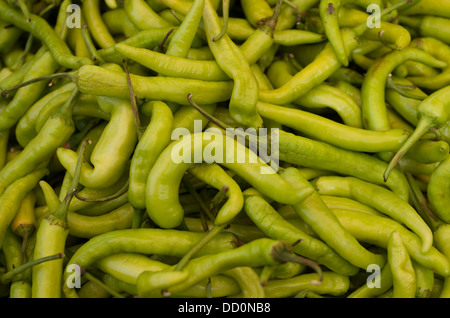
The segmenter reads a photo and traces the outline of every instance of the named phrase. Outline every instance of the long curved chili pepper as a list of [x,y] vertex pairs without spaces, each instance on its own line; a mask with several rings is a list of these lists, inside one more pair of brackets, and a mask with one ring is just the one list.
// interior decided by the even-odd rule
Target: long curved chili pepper
[[[340,148],[362,152],[371,152],[386,151],[399,149],[408,137],[402,129],[379,132],[369,131],[364,129],[352,127],[339,123],[321,116],[297,109],[279,106],[262,102],[257,102],[257,109],[262,116],[276,121],[291,128],[295,129],[312,138],[323,141]],[[346,141],[351,140],[351,142]]]
[[[80,184],[92,188],[103,188],[111,186],[120,178],[130,159],[137,141],[136,129],[130,101],[127,99],[123,99],[104,97],[98,96],[99,107],[105,111],[111,113],[111,118],[105,128],[90,157],[91,166],[85,161],[81,173]],[[60,148],[57,151],[57,155],[62,165],[73,175],[76,164],[77,155],[72,149]]]
[[76,69],[85,64],[92,64],[91,59],[84,57],[78,57],[73,55],[66,44],[44,19],[34,14],[30,14],[30,21],[24,19],[23,15],[12,8],[3,0],[0,3],[0,18],[4,21],[11,23],[23,30],[31,34],[38,39],[42,41],[51,53],[57,63],[71,69]]
[[378,246],[386,249],[390,235],[395,231],[400,232],[403,243],[408,251],[410,257],[418,263],[425,267],[433,270],[434,272],[444,276],[448,275],[450,263],[446,256],[433,245],[428,252],[422,254],[422,241],[417,235],[396,221],[392,219],[371,214],[347,210],[341,210],[333,209],[332,212],[338,219],[342,226],[354,236],[360,242],[372,243]]
[[366,75],[361,89],[362,103],[362,114],[365,127],[368,129],[381,131],[390,129],[386,113],[386,104],[384,98],[385,94],[386,80],[395,67],[407,61],[413,60],[422,62],[428,65],[432,65],[435,67],[446,67],[445,63],[438,60],[429,54],[414,48],[407,48],[401,51],[394,51],[386,55],[370,68]]
[[72,113],[74,101],[79,91],[75,89],[69,98],[53,116],[49,118],[44,126],[36,137],[23,149],[18,156],[6,164],[0,171],[0,193],[3,193],[4,189],[14,181],[32,171],[50,159],[55,153],[57,148],[65,143],[73,133],[75,129],[72,117]]
[[[124,252],[135,252],[147,254],[152,254],[171,255],[181,257],[187,252],[205,236],[205,233],[197,233],[179,230],[168,230],[145,228],[140,229],[132,229],[118,230],[102,234],[95,237],[78,249],[67,264],[64,275],[65,279],[70,278],[71,270],[68,266],[72,264],[77,265],[82,269],[86,268],[100,259],[113,253]],[[233,234],[229,233],[220,233],[211,240],[199,251],[198,255],[203,255],[209,253],[215,253],[229,249],[233,249],[237,243]],[[77,298],[76,290],[71,289],[67,284],[63,284],[63,291],[66,297]]]
[[395,230],[390,236],[387,247],[388,257],[388,261],[392,272],[393,286],[393,298],[415,298],[416,280],[414,269],[409,255],[407,250],[403,244],[401,234]]
[[430,228],[410,204],[399,198],[393,192],[382,187],[353,177],[322,176],[314,180],[313,183],[319,194],[326,195],[332,195],[348,197],[370,206],[374,208],[378,211],[388,216],[409,228],[421,238],[423,243],[422,250],[424,252],[428,251],[431,247],[433,243],[433,236]]
[[424,51],[430,54],[436,58],[442,61],[448,63],[446,67],[440,70],[440,72],[434,76],[430,78],[425,78],[422,76],[407,76],[407,79],[414,83],[417,86],[423,89],[430,90],[437,90],[446,86],[450,85],[450,60],[449,56],[450,50],[450,46],[447,44],[435,38],[431,37],[426,37],[422,38],[417,38],[412,41],[410,46]]
[[348,56],[340,30],[339,19],[338,17],[341,5],[341,1],[337,0],[329,1],[331,0],[321,0],[319,4],[319,11],[327,38],[333,49],[339,62],[345,67],[347,67],[349,62]]
[[409,186],[404,174],[397,170],[393,170],[389,179],[385,182],[383,179],[383,173],[389,164],[380,159],[363,153],[351,151],[332,146],[326,143],[312,140],[307,138],[280,130],[279,135],[279,146],[280,160],[293,164],[316,169],[322,169],[349,176],[351,176],[380,185],[386,186],[404,200],[408,202],[409,198]]
[[256,80],[245,57],[237,45],[226,34],[217,41],[212,40],[221,31],[220,23],[218,16],[211,3],[210,0],[206,0],[203,14],[203,18],[208,44],[218,64],[229,77],[232,78],[234,83],[229,103],[230,113],[235,121],[247,127],[259,128],[262,127],[262,120],[255,109],[259,94],[259,88]]
[[[311,193],[311,189],[298,188],[294,189],[276,173],[269,173],[272,168],[253,153],[233,138],[223,134],[219,131],[189,134],[172,143],[161,153],[149,175],[147,182],[146,199],[147,213],[160,227],[171,228],[178,226],[182,222],[184,211],[178,200],[178,192],[168,190],[178,188],[184,173],[196,160],[201,162],[218,163],[234,171],[246,180],[263,194],[268,196],[280,202],[289,203],[297,203],[301,201]],[[186,153],[184,159],[174,161],[173,153],[178,153],[182,148]],[[204,152],[212,147],[216,150],[213,157]],[[221,148],[226,150],[220,153]],[[160,191],[163,187],[166,191]],[[203,158],[198,158],[199,154]],[[238,163],[242,161],[246,164]]]
[[292,250],[298,254],[316,261],[339,274],[353,276],[359,269],[350,263],[321,241],[308,235],[290,224],[285,220],[261,197],[254,195],[245,198],[245,212],[262,231],[269,237],[273,239],[285,240],[293,245]]
[[[316,273],[316,283],[319,284],[322,278],[322,270],[317,264],[307,259],[301,258],[297,255],[292,254],[289,249],[289,245],[285,242],[271,239],[262,238],[231,250],[221,252],[215,254],[198,257],[189,261],[183,269],[179,271],[173,271],[173,266],[166,270],[155,272],[143,272],[138,278],[137,282],[138,294],[142,297],[160,297],[181,291],[208,277],[236,267],[245,266],[260,266],[281,263],[288,261],[304,263],[312,268]],[[169,281],[164,279],[169,277]]]
[[350,288],[350,281],[348,276],[338,274],[331,271],[324,271],[322,281],[320,285],[311,284],[311,279],[317,274],[307,273],[290,278],[278,280],[269,280],[264,287],[264,291],[267,298],[291,297],[303,290],[313,291],[319,294],[336,296],[345,295]]
[[[354,265],[360,268],[366,268],[371,264],[377,264],[381,266],[386,262],[385,256],[371,252],[361,245],[352,234],[343,227],[336,218],[320,197],[318,192],[314,190],[314,193],[300,203],[293,205],[295,211],[314,231],[319,237],[345,259]],[[311,187],[313,186],[302,177],[300,173],[294,168],[288,168],[279,173],[285,178],[288,182],[294,186],[301,186],[305,187],[307,183]]]
[[145,209],[145,191],[148,175],[157,158],[170,141],[170,136],[172,128],[173,116],[168,106],[164,102],[158,101],[153,101],[141,106],[141,111],[151,116],[151,121],[137,144],[131,159],[130,174],[130,178],[128,194],[129,199],[133,206],[140,209]]
[[205,182],[220,191],[225,186],[227,190],[225,195],[229,198],[222,206],[218,212],[214,220],[216,225],[221,225],[231,223],[236,216],[240,213],[244,205],[244,199],[242,191],[236,181],[230,176],[217,164],[196,164],[189,168],[189,172],[193,174],[196,178]]

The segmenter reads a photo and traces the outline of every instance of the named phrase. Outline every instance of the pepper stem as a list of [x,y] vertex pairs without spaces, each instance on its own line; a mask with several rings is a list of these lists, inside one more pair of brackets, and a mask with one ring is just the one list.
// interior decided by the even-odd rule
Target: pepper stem
[[123,185],[121,189],[120,189],[115,193],[109,196],[100,198],[89,198],[81,196],[79,193],[74,193],[75,197],[81,201],[86,202],[96,202],[94,203],[110,201],[115,199],[127,193],[129,186],[129,182],[127,179],[127,182]]
[[414,205],[419,213],[424,219],[433,231],[434,231],[443,223],[433,212],[430,207],[427,199],[419,188],[414,178],[411,173],[405,171],[405,175],[410,187],[411,194],[411,198]]
[[424,94],[417,94],[413,91],[418,88],[414,85],[404,85],[396,83],[395,82],[392,78],[392,74],[388,76],[387,83],[387,88],[393,89],[394,91],[407,98],[415,99],[418,100],[422,100],[428,97]]
[[215,226],[192,248],[190,249],[188,253],[185,254],[177,264],[174,269],[174,271],[181,270],[196,253],[204,246],[214,237],[222,231],[227,225],[226,223],[225,225]]
[[94,44],[91,37],[87,24],[83,24],[81,30],[81,34],[85,45],[93,62],[96,64],[103,64],[105,61],[100,57]]
[[36,265],[41,264],[41,263],[62,258],[65,256],[63,253],[58,253],[53,255],[52,255],[33,260],[33,261],[28,262],[17,267],[11,270],[0,276],[0,282],[4,284],[10,282],[15,276],[20,274]]
[[230,0],[223,0],[222,3],[222,7],[223,23],[222,28],[219,34],[218,34],[214,37],[212,39],[213,42],[220,40],[227,32],[228,28],[229,12]]
[[77,162],[72,180],[64,199],[58,207],[53,214],[56,217],[63,220],[66,220],[69,209],[70,204],[73,197],[78,189],[79,180],[80,180],[82,164],[84,160],[84,152],[87,145],[92,143],[92,140],[86,139],[81,143]]
[[286,243],[275,246],[272,252],[274,259],[280,262],[291,262],[301,264],[311,268],[319,275],[319,280],[312,280],[310,284],[320,285],[323,279],[323,273],[321,268],[318,263],[312,260],[291,252],[288,248],[288,244]]
[[9,97],[9,93],[15,90],[40,81],[50,80],[54,79],[61,78],[67,79],[74,82],[76,81],[75,76],[76,78],[76,71],[70,71],[72,72],[68,72],[56,73],[45,76],[39,77],[34,78],[19,84],[6,89],[2,89],[1,91],[1,95],[4,99]]
[[383,177],[385,182],[387,181],[390,173],[395,167],[398,163],[413,145],[433,126],[430,120],[423,117],[418,123],[413,133],[405,142],[396,153],[389,163],[387,168],[384,173]]

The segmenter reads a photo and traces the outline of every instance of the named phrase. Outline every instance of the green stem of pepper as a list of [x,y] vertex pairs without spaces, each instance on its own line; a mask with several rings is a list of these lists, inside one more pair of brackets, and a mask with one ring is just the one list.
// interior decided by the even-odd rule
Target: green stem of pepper
[[424,117],[418,123],[414,131],[396,153],[389,163],[389,164],[383,176],[385,182],[388,178],[391,172],[412,146],[433,126],[433,121]]
[[39,258],[21,265],[6,273],[0,276],[0,282],[4,284],[10,282],[16,275],[20,274],[36,265],[49,261],[57,259],[63,258],[65,255],[61,253],[57,253],[57,254],[45,257]]

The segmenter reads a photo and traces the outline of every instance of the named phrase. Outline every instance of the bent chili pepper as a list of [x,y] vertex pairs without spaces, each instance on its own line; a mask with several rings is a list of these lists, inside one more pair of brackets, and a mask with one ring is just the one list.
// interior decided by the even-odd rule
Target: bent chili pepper
[[382,160],[364,153],[342,149],[334,146],[280,130],[279,135],[279,144],[280,160],[293,164],[306,167],[326,170],[341,174],[355,177],[380,185],[386,186],[404,200],[408,202],[409,198],[409,186],[406,178],[403,173],[397,170],[393,170],[389,179],[385,182],[383,179],[383,173],[389,164]]
[[[261,238],[234,249],[200,257],[190,260],[181,271],[173,271],[173,265],[168,269],[157,272],[144,272],[138,277],[137,281],[138,295],[142,297],[160,297],[181,291],[208,277],[236,267],[245,266],[249,266],[254,267],[282,263],[288,261],[304,263],[312,268],[316,273],[314,281],[319,285],[322,278],[322,271],[320,267],[312,261],[303,258],[290,252],[289,246],[286,242],[264,238]],[[165,278],[173,279],[171,281],[165,280]]]
[[262,117],[271,119],[289,127],[295,129],[308,136],[328,143],[337,147],[350,150],[362,152],[370,152],[387,151],[399,149],[408,137],[404,131],[400,129],[379,132],[371,131],[342,124],[315,114],[297,109],[279,106],[267,103],[257,102],[257,108]]
[[[125,252],[134,252],[146,254],[171,255],[181,257],[186,253],[205,236],[205,233],[200,233],[178,230],[173,230],[150,228],[144,228],[140,229],[129,229],[112,231],[97,236],[91,239],[80,247],[71,258],[67,264],[64,276],[65,281],[70,278],[72,271],[70,265],[78,266],[82,269],[85,269],[99,260],[114,253]],[[208,253],[216,253],[230,249],[234,249],[238,242],[236,240],[234,235],[230,233],[219,233],[206,244],[198,253],[198,255],[204,255]],[[63,288],[64,295],[69,298],[78,297],[76,291],[64,283]]]
[[219,210],[214,220],[215,225],[221,225],[230,223],[241,211],[244,205],[244,199],[242,191],[236,181],[229,175],[217,164],[197,164],[188,169],[193,175],[204,182],[220,191],[225,187],[227,188],[226,195],[228,199]]
[[351,276],[355,274],[359,269],[344,259],[332,249],[321,241],[315,238],[311,237],[282,218],[271,205],[261,197],[255,195],[246,197],[244,209],[246,213],[259,228],[269,237],[273,239],[284,240],[292,244],[292,250],[298,254],[313,260],[340,274]]
[[[376,254],[368,250],[359,243],[354,236],[341,225],[338,220],[322,200],[318,192],[314,190],[313,194],[306,198],[303,202],[293,205],[293,207],[298,216],[308,224],[319,237],[345,259],[354,265],[360,268],[366,268],[371,264],[377,264],[381,266],[386,262],[384,255]],[[287,168],[279,173],[293,186],[312,187],[310,183],[302,177],[300,172],[294,168]]]
[[[106,188],[117,182],[127,166],[135,147],[137,140],[137,134],[131,104],[129,99],[123,99],[98,96],[98,101],[99,107],[104,111],[111,114],[111,118],[102,133],[90,156],[90,164],[84,161],[80,179],[80,184],[90,188]],[[59,148],[56,153],[62,165],[73,175],[76,164],[77,155],[73,150],[64,148]]]
[[[203,20],[208,44],[217,62],[224,72],[232,79],[234,83],[229,103],[230,113],[235,121],[247,127],[257,128],[262,127],[262,118],[257,114],[256,105],[259,94],[259,88],[256,80],[245,57],[237,45],[226,34],[217,41],[212,40],[221,31],[220,22],[217,13],[213,7],[210,0],[206,0],[203,15]],[[194,97],[197,94],[193,93]]]
[[142,112],[151,116],[151,120],[144,133],[137,144],[131,159],[130,174],[128,197],[132,205],[139,209],[145,209],[145,190],[148,176],[157,158],[170,141],[170,136],[172,128],[173,116],[171,111],[165,102],[158,101],[153,101],[145,104],[140,107]]
[[[220,131],[210,132],[189,134],[170,144],[164,150],[158,158],[147,179],[146,200],[147,212],[151,219],[161,227],[172,228],[181,224],[184,213],[183,209],[178,200],[178,194],[176,190],[179,186],[184,172],[197,161],[211,163],[216,162],[234,171],[263,194],[279,202],[286,203],[299,203],[311,193],[313,189],[299,188],[295,189],[291,186],[254,153],[231,137],[224,134]],[[181,150],[185,151],[184,157],[174,156]],[[215,155],[208,154],[206,150],[215,148]],[[199,154],[203,158],[198,158]]]
[[385,249],[387,248],[389,238],[393,231],[398,231],[402,236],[402,240],[411,258],[423,266],[430,269],[442,276],[447,276],[450,271],[450,263],[446,256],[433,245],[427,253],[422,253],[422,241],[417,235],[391,218],[383,217],[371,214],[354,211],[333,209],[332,212],[338,219],[344,228],[355,237],[358,241],[367,243],[374,244]]
[[19,12],[12,8],[3,0],[0,3],[0,18],[4,21],[10,23],[31,34],[38,39],[41,40],[51,53],[57,63],[70,69],[76,69],[85,64],[92,64],[90,58],[74,56],[66,44],[50,26],[45,19],[31,13],[29,21]]
[[75,129],[72,114],[74,102],[78,94],[78,90],[76,88],[66,102],[56,113],[49,118],[37,136],[31,140],[19,155],[5,165],[0,171],[0,193],[3,193],[6,187],[19,178],[33,171],[42,164],[51,159],[57,149],[67,141],[73,133]]

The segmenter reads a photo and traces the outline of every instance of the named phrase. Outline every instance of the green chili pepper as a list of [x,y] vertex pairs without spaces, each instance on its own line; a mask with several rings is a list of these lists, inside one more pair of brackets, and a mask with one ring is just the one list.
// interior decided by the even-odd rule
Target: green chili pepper
[[252,0],[244,0],[240,2],[244,13],[246,18],[253,27],[258,27],[264,20],[269,18],[273,15],[273,11],[269,4],[264,0],[250,1]]
[[172,25],[164,19],[159,16],[145,1],[141,0],[125,0],[124,3],[124,8],[127,15],[131,22],[136,25],[139,29],[143,30],[151,28],[167,27]]
[[[362,128],[361,109],[349,96],[337,88],[326,84],[319,84],[303,96],[294,101],[293,103],[302,107],[317,109],[329,108],[335,110],[346,125],[359,128]],[[273,62],[267,71],[267,77],[275,88],[282,86],[285,83],[292,77],[294,72],[288,62],[283,60],[279,60]],[[269,103],[261,103],[265,105]]]
[[18,178],[13,182],[5,189],[0,197],[1,202],[0,206],[2,210],[0,224],[0,247],[3,243],[3,239],[6,230],[10,227],[10,224],[14,218],[19,208],[20,204],[25,197],[27,193],[33,189],[37,184],[41,178],[48,174],[48,169],[37,169],[32,172],[23,176],[23,177]]
[[[309,64],[302,70],[294,75],[290,80],[280,87],[273,90],[260,90],[259,101],[280,105],[288,104],[292,102],[307,93],[311,89],[324,81],[343,65],[338,62],[330,45],[328,43],[322,52]],[[357,43],[354,32],[347,29],[343,29],[342,32],[348,51],[356,47]]]
[[334,209],[331,210],[345,229],[355,237],[358,241],[375,245],[386,249],[387,247],[389,238],[393,231],[398,231],[402,236],[402,241],[412,259],[423,266],[433,270],[434,272],[444,276],[448,275],[450,263],[446,257],[433,245],[428,252],[422,253],[421,249],[422,243],[421,239],[415,234],[397,222],[389,218],[355,211]]
[[420,61],[426,64],[436,67],[445,67],[446,65],[432,56],[418,49],[412,48],[408,48],[401,51],[394,51],[388,54],[379,60],[367,72],[361,89],[362,103],[362,113],[364,125],[367,129],[377,130],[381,131],[390,129],[386,113],[386,105],[384,100],[385,96],[385,84],[388,77],[395,67],[409,60]]
[[[219,132],[206,132],[187,135],[169,144],[159,156],[148,177],[147,183],[146,198],[147,213],[155,223],[162,227],[171,228],[178,226],[182,221],[184,213],[178,199],[177,191],[168,189],[178,189],[183,174],[195,161],[211,163],[216,162],[234,171],[246,180],[263,194],[279,202],[288,203],[297,203],[301,201],[311,193],[311,189],[294,189],[290,186],[264,162],[252,152],[234,139]],[[185,153],[183,159],[172,157],[182,149]],[[211,149],[213,145],[216,154],[207,154],[205,150]],[[198,158],[199,154],[203,158]],[[239,163],[243,161],[245,164]]]
[[[258,99],[259,88],[248,63],[238,46],[226,35],[214,42],[213,39],[221,30],[220,23],[217,13],[214,9],[210,1],[206,0],[204,9],[203,18],[208,44],[217,62],[222,69],[229,77],[233,79],[234,84],[230,98],[229,106],[231,116],[239,123],[247,127],[252,127],[257,128],[262,127],[262,120],[258,114],[256,108],[256,103]],[[197,94],[193,93],[194,97]]]
[[[45,82],[39,82],[19,89],[6,108],[1,112],[0,119],[0,130],[3,130],[11,128],[18,122],[20,118],[27,110],[40,96],[47,83]],[[56,70],[58,66],[49,52],[46,52],[31,66],[28,72],[24,77],[24,81],[37,77],[51,74]]]
[[[73,211],[69,205],[66,217],[66,221],[68,228],[69,234],[75,237],[82,238],[89,238],[111,231],[131,228],[132,219],[134,212],[133,207],[128,202],[103,214],[94,216],[90,216],[79,214],[78,211]],[[50,211],[58,207],[62,203],[52,188],[46,183],[42,181],[40,185],[44,192]]]
[[346,294],[350,287],[350,281],[348,276],[335,273],[331,271],[324,271],[321,285],[311,284],[311,281],[316,274],[308,273],[285,279],[269,280],[264,287],[265,294],[267,298],[274,298],[291,297],[299,292],[303,290],[313,291],[319,294],[339,296]]
[[133,60],[158,73],[163,74],[166,76],[183,78],[187,78],[208,81],[223,81],[230,80],[230,78],[219,66],[215,61],[207,61],[191,60],[184,58],[168,55],[154,51],[141,48],[136,48],[123,44],[119,43],[115,45],[115,50],[125,57]]
[[414,261],[412,261],[412,267],[413,265],[416,281],[416,289],[415,298],[430,298],[434,287],[434,273],[430,268],[426,268]]
[[[314,191],[313,194],[300,203],[293,205],[295,211],[313,230],[324,242],[338,253],[343,258],[359,268],[366,268],[371,264],[383,265],[386,261],[383,255],[379,255],[371,252],[361,245],[351,233],[344,228],[323,201],[317,191]],[[310,183],[301,176],[301,173],[294,168],[286,168],[281,173],[282,177],[286,179],[292,186],[313,187]]]
[[439,74],[435,75],[430,78],[426,78],[418,76],[408,76],[407,78],[416,85],[421,88],[429,90],[437,90],[446,86],[450,84],[450,66],[449,64],[450,60],[449,56],[450,48],[447,44],[435,38],[431,37],[424,38],[418,38],[414,39],[411,43],[411,47],[419,49],[430,54],[436,58],[448,64],[446,67],[440,70]]
[[389,264],[392,272],[393,284],[393,298],[415,298],[415,292],[416,278],[410,257],[407,250],[403,244],[400,232],[394,231],[390,236],[387,248]]
[[367,282],[355,290],[346,297],[350,298],[374,298],[385,293],[386,292],[391,289],[392,285],[392,272],[389,263],[386,263],[383,267],[379,274],[373,278],[379,285],[373,286]]
[[[126,99],[103,97],[99,96],[98,99],[99,106],[103,111],[111,113],[111,118],[105,128],[90,157],[91,166],[87,163],[83,164],[80,180],[81,184],[87,187],[94,188],[105,188],[110,186],[117,182],[126,167],[131,156],[137,141],[136,129],[130,101]],[[73,175],[77,158],[77,154],[72,150],[60,147],[57,151],[58,158],[63,166]]]
[[[450,258],[450,251],[447,243],[450,236],[450,226],[444,223],[440,223],[434,232],[435,244],[438,250],[442,252],[449,260]],[[442,298],[446,298],[450,297],[450,280],[447,275],[444,279],[444,284],[441,291],[440,296]]]
[[258,275],[255,270],[251,267],[236,267],[232,269],[225,272],[225,275],[229,276],[236,280],[241,288],[241,293],[233,295],[230,297],[241,298],[264,298],[265,294],[263,288],[258,280]]
[[244,208],[246,213],[259,228],[269,237],[273,239],[284,240],[293,244],[292,250],[298,254],[316,261],[337,273],[350,276],[354,275],[359,269],[340,256],[336,252],[321,241],[310,236],[290,224],[279,215],[274,208],[261,197],[254,195],[246,198]]
[[16,126],[15,131],[16,138],[20,145],[24,147],[35,137],[37,133],[35,127],[35,121],[38,116],[40,111],[49,103],[60,95],[68,92],[72,92],[77,86],[73,83],[68,83],[42,97],[31,106],[21,117],[18,122]]
[[[364,39],[381,42],[385,46],[394,50],[402,50],[408,47],[411,41],[411,36],[407,29],[398,24],[389,22],[382,17],[381,16],[380,27],[367,28],[362,35],[363,40]],[[355,27],[363,23],[367,23],[371,20],[369,14],[357,9],[344,6],[339,11],[339,21],[341,28]]]
[[[98,268],[120,281],[124,282],[133,286],[133,292],[132,294],[137,296],[137,290],[135,285],[138,277],[143,271],[159,271],[170,267],[166,264],[152,259],[144,255],[137,253],[117,253],[105,257],[96,262],[93,266]],[[224,275],[218,275],[211,278],[211,291],[212,297],[223,297],[237,294],[241,289],[235,280]],[[206,288],[203,283],[200,283],[174,296],[177,297],[206,297]],[[81,292],[77,293],[81,296]]]
[[427,37],[431,37],[437,39],[446,43],[450,45],[449,35],[450,19],[448,18],[444,18],[435,16],[427,15],[422,17],[420,24],[420,32],[422,36]]
[[82,6],[82,11],[88,27],[92,33],[92,35],[96,43],[102,48],[106,48],[112,46],[116,42],[110,33],[105,24],[101,15],[100,8],[100,0],[84,0]]
[[[450,5],[446,2],[441,2],[437,0],[423,0],[402,12],[402,14],[408,15],[421,14],[428,15],[432,15],[450,18]],[[394,1],[398,3],[398,0]]]
[[11,23],[23,30],[31,34],[36,38],[42,41],[51,53],[57,63],[68,68],[76,69],[83,65],[92,63],[89,58],[73,56],[68,47],[55,31],[50,27],[46,20],[34,14],[30,14],[30,21],[26,20],[21,13],[8,6],[6,2],[3,0],[0,3],[0,18],[4,21]]
[[[138,277],[137,282],[138,294],[141,297],[160,297],[169,295],[181,291],[206,278],[236,267],[245,266],[251,266],[251,267],[276,264],[288,261],[295,261],[304,263],[313,268],[316,273],[315,283],[320,284],[322,277],[322,271],[315,263],[292,254],[289,250],[289,246],[286,242],[262,238],[234,249],[200,257],[190,260],[181,271],[173,271],[173,265],[168,269],[157,272],[144,272]],[[168,278],[170,280],[162,280]]]
[[242,192],[238,184],[217,164],[197,164],[188,169],[193,175],[197,178],[205,182],[220,191],[226,186],[226,195],[229,199],[223,205],[216,216],[214,221],[216,225],[221,225],[230,223],[242,209],[244,204],[244,200]]
[[170,42],[166,51],[167,55],[182,57],[187,57],[188,53],[196,34],[202,17],[204,4],[204,0],[196,0],[193,4],[188,13],[181,24]]
[[321,19],[324,26],[325,33],[335,53],[338,60],[343,66],[347,67],[349,62],[348,57],[342,36],[340,30],[339,19],[338,17],[341,5],[341,1],[337,0],[331,1],[325,0],[321,0],[319,6],[319,10]]
[[[77,265],[82,269],[87,267],[106,256],[116,253],[123,252],[136,252],[146,254],[150,254],[171,255],[181,257],[193,247],[198,241],[204,237],[205,233],[198,233],[176,230],[141,228],[143,229],[128,229],[109,232],[96,236],[80,247],[71,258],[66,267],[64,278],[70,278],[71,270],[68,266],[72,264]],[[209,253],[216,253],[229,249],[233,249],[236,244],[234,237],[231,233],[220,233],[211,240],[199,251],[198,255],[203,255]],[[77,297],[76,291],[72,289],[66,284],[63,284],[63,291],[66,297]]]
[[279,131],[279,146],[280,160],[290,163],[306,167],[330,171],[344,175],[356,177],[366,181],[381,185],[386,186],[401,198],[408,202],[409,198],[409,188],[408,183],[404,174],[397,170],[393,170],[389,179],[385,182],[382,175],[388,165],[387,163],[375,157],[363,153],[351,151],[332,146],[326,143],[316,141],[283,131]]
[[141,209],[145,209],[145,188],[148,175],[158,156],[170,141],[170,135],[172,127],[173,117],[172,113],[167,105],[163,102],[153,101],[155,102],[149,102],[141,106],[141,111],[147,114],[151,115],[151,121],[135,148],[131,161],[130,171],[129,196],[130,203],[135,207]]
[[259,102],[257,108],[261,116],[274,120],[291,128],[295,129],[308,136],[328,143],[337,147],[350,150],[362,152],[394,151],[400,147],[408,137],[403,130],[392,130],[381,132],[376,132],[348,126],[323,117],[319,115],[312,114],[302,110],[279,106],[267,103]]
[[445,222],[449,222],[450,219],[448,209],[449,198],[448,193],[450,186],[448,175],[450,170],[450,158],[448,158],[441,162],[436,169],[432,172],[427,188],[427,196],[433,212],[442,220]]
[[314,186],[321,195],[331,195],[347,197],[368,205],[372,207],[411,229],[414,232],[422,239],[422,252],[428,251],[431,247],[433,243],[433,236],[430,228],[410,204],[400,198],[391,191],[384,188],[384,187],[363,181],[357,178],[350,177],[322,176],[313,181]]
[[33,171],[42,164],[49,160],[55,153],[57,148],[65,143],[73,133],[75,129],[72,117],[72,113],[74,101],[79,91],[74,90],[72,95],[60,109],[49,119],[36,137],[31,141],[28,144],[19,155],[5,165],[0,172],[0,193],[3,193],[6,187],[19,178]]

